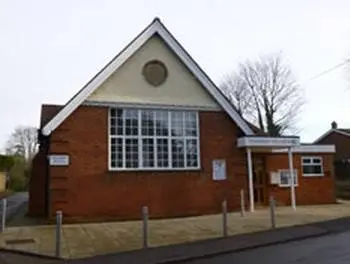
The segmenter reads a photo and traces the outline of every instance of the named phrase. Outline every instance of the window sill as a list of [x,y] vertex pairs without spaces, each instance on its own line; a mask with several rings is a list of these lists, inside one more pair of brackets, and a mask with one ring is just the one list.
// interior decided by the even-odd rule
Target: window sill
[[323,177],[326,175],[322,174],[303,174],[303,177]]
[[[289,188],[292,186],[290,185],[278,185],[278,187],[283,188]],[[298,187],[298,184],[297,184],[295,185],[294,186],[294,187]]]
[[199,167],[197,168],[127,168],[119,169],[121,168],[116,169],[110,168],[107,170],[110,172],[175,172],[196,171],[200,171],[203,169]]

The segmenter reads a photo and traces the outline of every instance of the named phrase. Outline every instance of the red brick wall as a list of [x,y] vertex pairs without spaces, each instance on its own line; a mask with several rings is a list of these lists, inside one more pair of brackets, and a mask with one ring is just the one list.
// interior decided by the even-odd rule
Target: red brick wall
[[[334,203],[335,201],[333,163],[333,154],[320,154],[310,153],[312,154],[303,153],[302,155],[298,154],[293,154],[293,167],[298,170],[298,186],[295,188],[296,192],[296,200],[297,204],[313,204]],[[305,177],[302,175],[301,158],[303,156],[321,156],[323,160],[324,177]],[[288,158],[287,152],[282,154],[270,154],[266,160],[267,172],[275,171],[282,169],[289,169]],[[290,187],[278,187],[278,185],[271,185],[269,175],[268,176],[268,188],[269,194],[274,196],[279,204],[290,205]]]
[[[51,185],[51,200],[52,212],[62,209],[66,217],[105,218],[127,219],[140,218],[141,208],[144,204],[149,206],[150,217],[167,217],[204,214],[220,212],[223,199],[227,198],[230,211],[239,208],[241,188],[246,188],[246,161],[245,150],[236,148],[236,139],[239,132],[238,128],[224,112],[200,112],[200,136],[201,170],[197,171],[112,172],[108,171],[108,146],[107,141],[108,109],[103,107],[80,106],[51,136],[50,153],[68,153],[70,157],[70,167],[50,167]],[[228,180],[217,182],[212,181],[212,159],[226,159]]]

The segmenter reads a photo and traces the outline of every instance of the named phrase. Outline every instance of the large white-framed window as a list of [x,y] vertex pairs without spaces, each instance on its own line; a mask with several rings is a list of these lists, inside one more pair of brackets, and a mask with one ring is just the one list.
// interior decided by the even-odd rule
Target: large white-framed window
[[322,157],[318,156],[303,156],[302,159],[302,168],[303,176],[305,177],[324,176],[323,167],[323,161]]
[[[290,170],[288,169],[283,169],[285,170],[280,170],[278,171],[279,175],[279,186],[282,187],[290,187],[292,180],[291,182]],[[297,170],[294,170],[293,172],[294,186],[298,186],[298,183]]]
[[199,139],[199,127],[198,112],[194,111],[161,110],[145,109],[119,108],[110,108],[109,113],[109,170],[192,170],[200,168]]

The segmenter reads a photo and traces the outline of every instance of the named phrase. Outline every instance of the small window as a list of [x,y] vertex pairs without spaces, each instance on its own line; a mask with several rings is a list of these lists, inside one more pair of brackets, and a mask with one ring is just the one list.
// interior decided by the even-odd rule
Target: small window
[[[279,185],[281,187],[290,187],[291,185],[291,183],[290,170],[279,170],[279,176],[280,180]],[[298,184],[297,172],[295,169],[293,175],[294,182],[294,186],[297,186]]]
[[318,176],[322,176],[324,175],[323,170],[323,165],[322,158],[320,157],[302,157],[302,166],[303,176],[307,177]]

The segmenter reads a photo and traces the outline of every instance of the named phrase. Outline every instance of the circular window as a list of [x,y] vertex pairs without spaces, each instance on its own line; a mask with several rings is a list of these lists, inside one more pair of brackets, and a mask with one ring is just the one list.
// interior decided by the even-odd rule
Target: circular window
[[165,81],[167,77],[167,70],[165,65],[161,61],[155,60],[153,60],[146,63],[143,68],[143,75],[147,82],[150,84],[154,86],[158,86],[165,82]]

